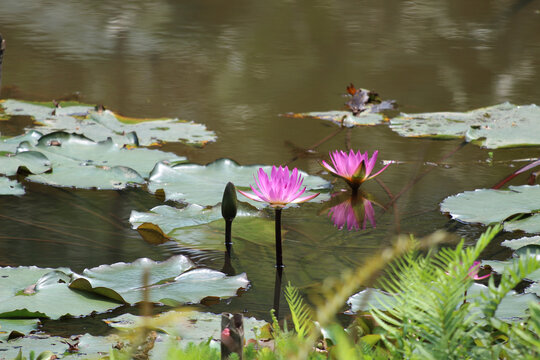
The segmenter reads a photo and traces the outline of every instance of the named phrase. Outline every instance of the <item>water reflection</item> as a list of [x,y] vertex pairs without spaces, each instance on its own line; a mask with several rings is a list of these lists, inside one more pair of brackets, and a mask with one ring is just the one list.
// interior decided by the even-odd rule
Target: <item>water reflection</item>
[[330,203],[338,205],[332,205],[328,211],[328,215],[336,227],[341,231],[344,227],[349,231],[364,229],[366,229],[368,221],[373,228],[376,228],[375,212],[371,201],[367,199],[367,194],[361,192],[356,194],[347,192],[345,193],[339,193],[333,194]]

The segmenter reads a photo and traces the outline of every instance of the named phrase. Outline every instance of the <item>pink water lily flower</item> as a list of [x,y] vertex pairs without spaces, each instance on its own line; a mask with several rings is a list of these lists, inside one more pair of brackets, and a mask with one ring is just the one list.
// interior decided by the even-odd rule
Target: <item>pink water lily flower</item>
[[492,274],[487,274],[483,276],[478,276],[478,274],[480,267],[481,262],[477,261],[476,260],[470,268],[469,267],[468,275],[471,279],[476,280],[481,280],[489,277]]
[[238,190],[241,194],[255,201],[262,202],[266,202],[271,206],[275,208],[282,208],[291,203],[301,203],[312,199],[319,195],[319,193],[302,197],[300,196],[306,191],[306,187],[301,188],[304,179],[298,174],[298,170],[294,168],[291,175],[287,166],[278,168],[274,165],[269,176],[261,167],[256,174],[259,176],[254,176],[257,188],[250,184],[253,194]]
[[333,175],[344,179],[355,192],[364,181],[374,178],[385,170],[390,164],[388,164],[376,173],[371,175],[377,160],[378,151],[374,152],[371,158],[369,158],[367,150],[363,155],[359,150],[356,154],[352,149],[349,153],[339,150],[329,153],[331,159],[332,165],[323,160],[320,164]]

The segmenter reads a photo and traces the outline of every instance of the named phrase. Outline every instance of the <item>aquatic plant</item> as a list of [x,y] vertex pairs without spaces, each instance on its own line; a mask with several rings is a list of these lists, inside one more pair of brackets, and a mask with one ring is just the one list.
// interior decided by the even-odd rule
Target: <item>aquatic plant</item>
[[348,185],[352,188],[354,194],[356,193],[361,184],[366,181],[375,177],[383,172],[390,164],[388,164],[376,173],[372,175],[371,174],[377,160],[378,151],[376,150],[370,159],[367,151],[363,154],[359,151],[355,153],[352,149],[348,153],[344,151],[338,150],[329,153],[332,165],[323,160],[320,164],[333,175],[346,181]]
[[238,190],[241,194],[252,200],[262,202],[266,202],[275,209],[275,224],[276,246],[276,267],[283,267],[282,259],[281,228],[281,210],[287,205],[291,203],[300,203],[308,201],[318,196],[318,193],[305,196],[301,196],[306,191],[306,187],[301,189],[303,178],[298,173],[297,168],[294,168],[290,174],[288,167],[279,167],[273,166],[269,177],[267,173],[260,167],[255,177],[256,187],[249,185],[255,194],[253,194]]
[[479,261],[475,261],[474,260],[473,265],[470,266],[468,274],[469,277],[474,280],[481,280],[487,278],[492,274],[489,273],[487,274],[482,276],[478,276],[478,274],[480,267],[481,262]]

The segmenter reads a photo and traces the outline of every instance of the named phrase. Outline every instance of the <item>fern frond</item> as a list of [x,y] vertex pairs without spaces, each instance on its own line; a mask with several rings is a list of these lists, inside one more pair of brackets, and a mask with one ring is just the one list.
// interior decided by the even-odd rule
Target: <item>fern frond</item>
[[312,310],[304,301],[297,288],[291,285],[290,281],[286,287],[284,292],[286,300],[290,309],[293,322],[295,330],[299,337],[305,337],[311,329],[313,325],[312,318]]

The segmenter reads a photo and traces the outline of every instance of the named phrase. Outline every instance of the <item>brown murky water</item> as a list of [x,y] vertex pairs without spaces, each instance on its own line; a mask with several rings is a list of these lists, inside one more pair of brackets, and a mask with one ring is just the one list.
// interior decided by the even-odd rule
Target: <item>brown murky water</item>
[[[335,125],[323,121],[280,117],[281,113],[343,109],[345,86],[350,83],[376,91],[385,99],[396,99],[402,112],[463,111],[508,101],[518,104],[540,103],[540,1],[379,1],[179,1],[71,1],[67,2],[2,0],[0,7],[0,31],[8,42],[4,62],[2,97],[51,100],[78,93],[84,102],[103,104],[124,115],[140,117],[176,117],[203,123],[218,134],[218,141],[199,150],[171,143],[166,149],[188,157],[192,162],[204,164],[225,156],[243,164],[284,164],[294,158],[296,149],[308,148],[338,129]],[[379,177],[394,195],[421,172],[432,170],[398,200],[395,213],[377,208],[377,228],[352,233],[334,228],[326,215],[317,215],[322,205],[310,204],[284,211],[286,280],[302,288],[311,288],[327,276],[358,265],[373,252],[389,243],[397,231],[423,235],[444,227],[472,240],[483,228],[457,225],[438,211],[438,205],[446,196],[466,190],[491,186],[514,169],[505,160],[539,157],[539,148],[494,150],[494,163],[487,162],[488,151],[469,144],[441,164],[438,160],[459,146],[461,140],[443,141],[401,138],[383,125],[343,131],[317,148],[315,153],[289,163],[310,173],[320,173],[319,160],[327,157],[328,151],[345,148],[348,137],[352,148],[371,151],[380,150],[380,159],[400,161]],[[5,265],[69,266],[74,270],[146,256],[158,260],[177,252],[189,254],[202,265],[221,269],[224,255],[147,245],[127,222],[131,210],[146,211],[160,202],[139,189],[122,192],[75,191],[28,184],[25,197],[0,197],[0,264]],[[253,287],[243,296],[210,308],[215,311],[244,311],[266,319],[272,305],[274,285],[273,249],[250,245],[234,256],[233,265],[238,272],[246,271]],[[388,200],[387,193],[375,182],[366,184],[364,189],[385,204]],[[494,245],[487,256],[504,257],[506,253]]]

